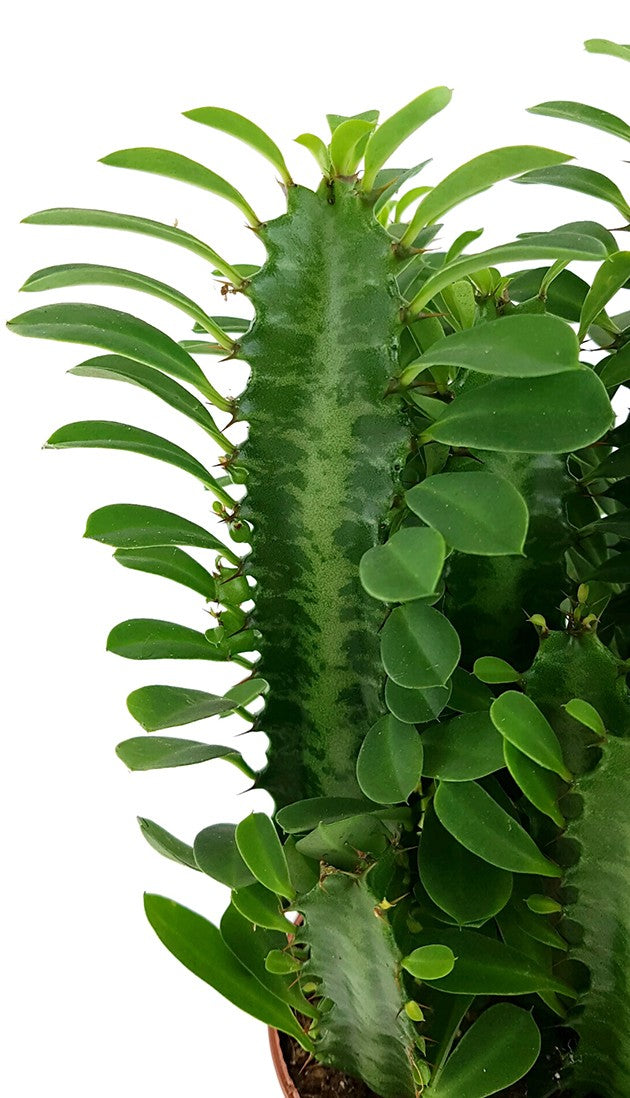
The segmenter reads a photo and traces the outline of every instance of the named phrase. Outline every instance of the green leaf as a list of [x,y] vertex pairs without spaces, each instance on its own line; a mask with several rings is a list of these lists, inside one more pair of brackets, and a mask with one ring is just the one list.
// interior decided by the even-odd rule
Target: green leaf
[[236,842],[242,858],[256,879],[269,890],[288,899],[295,898],[295,889],[290,880],[287,861],[275,828],[269,816],[264,813],[252,813],[237,825],[235,834]]
[[190,688],[162,685],[149,685],[133,691],[127,698],[127,706],[131,714],[146,731],[151,732],[166,728],[184,725],[223,713],[232,712],[235,705],[228,700],[218,696]]
[[92,209],[70,208],[54,208],[37,212],[23,219],[23,223],[50,225],[100,227],[129,231],[174,243],[211,262],[228,279],[237,287],[242,286],[243,278],[235,268],[228,264],[209,246],[192,235],[179,228],[134,215]]
[[410,688],[425,688],[445,684],[459,660],[461,648],[457,634],[447,618],[421,600],[396,607],[389,616],[383,628],[381,636],[381,652],[384,668],[392,680],[402,686]]
[[421,738],[424,749],[423,775],[430,777],[452,782],[467,782],[472,779],[482,777],[503,768],[503,742],[493,725],[487,712],[472,712],[462,714],[444,723],[431,725],[422,732]]
[[416,935],[423,944],[443,944],[452,950],[457,960],[452,972],[438,981],[430,981],[430,985],[440,991],[461,995],[512,995],[529,994],[542,991],[555,991],[575,998],[575,993],[570,986],[552,976],[546,967],[515,949],[477,930],[440,927],[435,926]]
[[544,876],[559,877],[561,872],[558,866],[542,855],[532,838],[511,815],[506,812],[477,782],[451,782],[441,781],[435,796],[435,810],[443,826],[464,846],[479,857],[500,868],[517,873],[540,874]]
[[511,874],[490,864],[474,855],[458,842],[441,824],[434,810],[431,806],[424,817],[418,856],[418,867],[422,884],[431,900],[460,925],[481,923],[491,918],[504,908],[511,895],[513,879]]
[[347,817],[356,816],[371,810],[377,811],[370,802],[354,798],[330,797],[316,797],[299,801],[282,807],[276,814],[276,822],[286,832],[292,834],[309,831],[317,827],[320,822],[330,822]]
[[224,179],[206,167],[180,154],[164,149],[145,147],[138,147],[116,151],[102,158],[100,162],[109,165],[133,169],[159,175],[202,188],[227,200],[243,213],[252,227],[257,228],[261,225],[261,221],[240,192]]
[[601,371],[598,367],[599,376],[603,384],[609,389],[625,383],[630,379],[630,344],[626,344],[625,346],[606,358],[601,365]]
[[157,737],[134,737],[118,744],[115,752],[131,771],[143,771],[191,765],[216,759],[224,759],[234,765],[249,777],[255,777],[254,773],[247,765],[240,754],[231,748],[219,745],[211,745],[195,741],[177,738]]
[[352,176],[356,171],[368,137],[374,129],[375,123],[360,119],[348,119],[335,128],[330,145],[330,152],[333,168],[337,176]]
[[505,1002],[495,1004],[487,1008],[465,1033],[448,1059],[437,1081],[427,1089],[427,1096],[434,1098],[460,1098],[465,1094],[467,1098],[484,1098],[503,1090],[522,1078],[537,1061],[541,1047],[540,1033],[530,1011]]
[[488,556],[522,554],[528,527],[528,511],[524,499],[512,484],[496,474],[483,471],[441,473],[427,478],[406,493],[406,505],[425,522],[439,531],[449,546],[462,552]]
[[444,288],[441,295],[441,299],[446,307],[450,319],[456,331],[473,329],[477,314],[477,308],[474,289],[470,280],[464,279]]
[[606,258],[607,251],[601,241],[585,234],[555,231],[547,233],[533,234],[510,243],[499,245],[484,252],[461,257],[454,262],[439,269],[426,280],[409,305],[407,311],[410,318],[417,317],[437,293],[453,282],[499,263],[539,259],[594,260]]
[[255,883],[255,879],[239,852],[235,837],[236,825],[231,823],[219,823],[205,828],[196,836],[193,847],[194,858],[199,869],[208,876],[232,889],[243,888]]
[[208,126],[233,136],[255,149],[275,167],[283,180],[288,186],[292,185],[292,180],[281,151],[272,139],[257,125],[238,113],[224,108],[216,107],[202,107],[183,112],[184,117]]
[[511,683],[520,680],[520,674],[511,665],[501,658],[492,656],[485,656],[477,659],[474,664],[473,671],[474,675],[481,681],[485,683],[495,684]]
[[157,852],[170,859],[193,869],[198,870],[192,847],[188,844],[177,838],[153,821],[145,818],[138,817],[138,822],[142,833],[147,841]]
[[88,360],[70,369],[68,373],[78,376],[125,381],[151,392],[176,410],[182,413],[202,427],[218,445],[228,451],[232,450],[232,444],[218,429],[215,422],[204,403],[182,386],[160,371],[133,360],[117,355],[101,355]]
[[558,827],[563,828],[566,823],[558,802],[562,788],[559,777],[553,772],[540,766],[506,739],[503,744],[504,759],[510,774],[525,796],[538,810],[551,818]]
[[300,971],[304,963],[288,953],[278,949],[273,949],[267,955],[265,961],[265,967],[269,973],[277,975],[286,975]]
[[562,912],[562,905],[548,896],[540,894],[532,894],[527,898],[525,902],[530,911],[536,914],[543,915],[556,914]]
[[579,338],[583,339],[591,325],[614,296],[625,284],[630,276],[630,251],[620,251],[608,257],[596,273],[591,286],[583,304],[580,320]]
[[441,945],[426,945],[416,949],[402,960],[402,967],[418,980],[434,980],[446,976],[453,970],[457,957],[449,947]]
[[474,370],[487,375],[522,377],[536,377],[574,370],[578,365],[579,345],[574,332],[561,318],[552,315],[512,314],[451,335],[434,345],[417,360],[406,367],[400,379],[407,384],[424,369],[435,366],[451,366]]
[[603,737],[606,735],[606,729],[603,721],[597,710],[588,702],[582,699],[574,698],[562,706],[569,716],[578,721],[597,735]]
[[84,263],[75,263],[53,266],[37,271],[27,279],[21,288],[22,291],[36,291],[88,284],[105,285],[135,289],[168,302],[192,317],[228,351],[235,347],[234,341],[230,339],[219,325],[198,305],[185,295],[168,285],[141,273],[115,267]]
[[444,260],[445,264],[449,264],[458,258],[466,248],[483,234],[483,229],[463,231],[453,242],[446,253]]
[[[374,203],[373,208],[374,215],[377,216],[382,210],[385,205],[390,202],[405,182],[414,177],[426,166],[432,161],[426,160],[408,169],[392,169],[394,174],[390,182],[382,189],[380,189],[379,195]],[[376,179],[377,190],[379,188],[381,172]],[[423,193],[431,188],[426,187],[416,189]],[[395,210],[399,209],[400,203],[396,203]],[[395,221],[400,220],[396,216]],[[387,230],[390,231],[390,225]]]
[[304,996],[294,977],[290,980],[270,973],[265,966],[265,959],[271,948],[285,948],[287,940],[287,934],[252,925],[231,903],[222,916],[220,926],[222,937],[231,950],[248,969],[275,995],[306,1016],[312,1018],[318,1018],[318,1010]]
[[420,186],[412,189],[404,194],[398,201],[396,205],[396,212],[395,221],[400,223],[403,214],[415,201],[433,189],[429,186]]
[[118,548],[130,549],[187,545],[216,550],[232,563],[239,565],[240,558],[211,533],[195,523],[169,511],[138,504],[115,504],[102,507],[91,514],[88,518],[84,537]]
[[406,801],[419,784],[422,772],[423,750],[421,738],[412,725],[399,721],[389,713],[377,721],[368,732],[361,747],[357,762],[357,779],[362,792],[371,800],[380,804],[394,804]]
[[258,882],[232,891],[232,902],[238,911],[253,924],[271,930],[278,930],[284,933],[289,933],[294,930],[290,921],[281,913],[280,905],[277,895]]
[[312,1043],[299,1025],[290,1008],[265,987],[239,960],[226,944],[217,928],[199,915],[171,900],[154,894],[145,894],[144,902],[147,918],[163,944],[181,963],[235,1005],[259,1020],[292,1036],[307,1050],[312,1050]]
[[[99,305],[80,303],[57,303],[28,311],[8,322],[8,327],[20,335],[95,346],[141,362],[191,384],[212,402],[215,391],[209,384],[201,370],[187,352],[167,335],[146,322],[130,314]],[[230,407],[229,402],[223,401],[224,410]]]
[[630,45],[619,44],[606,39],[590,39],[584,42],[585,47],[588,52],[605,54],[616,57],[623,60],[630,61]]
[[564,453],[583,448],[599,440],[613,424],[613,413],[605,388],[589,367],[578,367],[573,371],[570,387],[562,374],[536,379],[500,378],[459,394],[441,418],[426,429],[424,437],[452,445],[508,452],[549,453]]
[[604,175],[593,170],[572,165],[561,165],[528,172],[513,181],[517,183],[532,184],[543,184],[566,188],[579,192],[612,204],[624,218],[630,218],[630,207],[616,184]]
[[489,709],[494,697],[488,687],[459,666],[454,672],[451,680],[452,686],[449,707],[455,711],[464,713],[485,711]]
[[397,531],[383,544],[368,550],[361,559],[359,570],[361,582],[365,590],[373,597],[386,602],[407,602],[434,594],[443,566],[446,548],[441,534],[429,528],[411,527]]
[[215,660],[225,658],[225,653],[219,654],[216,647],[208,643],[204,634],[182,625],[172,622],[154,619],[143,618],[128,620],[118,624],[111,631],[107,640],[107,650],[129,659],[141,660],[146,659],[200,659]]
[[564,763],[560,743],[552,727],[535,703],[527,695],[510,689],[494,701],[490,709],[490,716],[493,723],[502,736],[539,765],[556,773],[566,781],[571,782],[574,778]]
[[261,678],[251,678],[237,684],[228,690],[224,696],[225,700],[231,703],[235,707],[245,707],[262,695],[267,694],[269,687],[267,681]]
[[127,451],[154,458],[174,466],[196,477],[224,503],[228,506],[234,502],[201,463],[186,451],[170,441],[143,429],[131,425],[110,421],[87,420],[65,425],[52,434],[45,445],[49,449],[86,448],[97,448]]
[[574,101],[548,101],[528,109],[529,113],[563,119],[592,127],[630,142],[630,126],[619,117],[603,110]]
[[417,724],[432,721],[437,718],[448,703],[451,692],[451,685],[450,680],[446,685],[422,689],[409,689],[400,686],[388,678],[385,687],[385,702],[391,713],[401,721],[411,724]]
[[525,145],[516,145],[489,151],[478,156],[456,169],[443,180],[422,200],[402,240],[403,244],[410,245],[421,228],[437,220],[447,212],[467,199],[488,189],[494,184],[528,170],[559,164],[571,158],[565,154],[541,147]]
[[382,123],[371,136],[366,148],[364,161],[365,165],[362,187],[365,192],[370,192],[373,188],[377,172],[404,141],[428,120],[447,106],[452,96],[451,90],[441,85],[423,93]]
[[300,144],[309,150],[314,157],[323,175],[327,176],[332,170],[328,148],[324,142],[319,136],[309,133],[304,133],[295,138],[295,142]]
[[156,546],[143,549],[117,549],[113,556],[115,560],[126,568],[160,576],[181,584],[202,595],[209,601],[216,601],[216,584],[213,576],[187,553],[177,547],[167,546]]

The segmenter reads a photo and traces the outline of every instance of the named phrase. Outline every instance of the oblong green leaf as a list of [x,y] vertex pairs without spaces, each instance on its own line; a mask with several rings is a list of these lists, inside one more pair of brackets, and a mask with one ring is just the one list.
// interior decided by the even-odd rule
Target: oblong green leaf
[[425,945],[416,949],[402,960],[402,967],[418,980],[434,980],[445,976],[452,971],[457,957],[449,947],[441,945]]
[[562,706],[569,715],[599,736],[605,737],[606,733],[606,729],[602,718],[598,711],[588,702],[583,699],[578,698],[574,698]]
[[446,548],[440,532],[427,528],[411,527],[398,530],[382,545],[378,545],[366,552],[360,561],[359,572],[362,586],[373,597],[386,602],[406,602],[434,594],[443,566]]
[[503,747],[505,763],[512,777],[527,799],[540,811],[551,818],[557,826],[563,828],[566,822],[559,806],[558,799],[562,788],[559,777],[553,772],[540,766],[508,741],[504,740]]
[[404,604],[394,609],[387,619],[381,635],[381,651],[384,668],[392,680],[402,686],[410,688],[421,688],[444,685],[459,661],[461,646],[456,632],[446,617],[421,601]]
[[142,833],[146,840],[156,851],[169,859],[194,869],[198,870],[192,847],[188,844],[177,838],[153,821],[145,818],[138,817],[138,822]]
[[473,671],[474,675],[481,681],[485,683],[494,684],[512,683],[519,680],[520,675],[511,665],[501,658],[493,656],[484,656],[477,659],[474,664]]
[[153,393],[176,410],[181,412],[204,429],[216,443],[229,452],[233,445],[217,427],[205,404],[189,391],[161,371],[120,355],[102,355],[90,359],[70,369],[68,373],[78,376],[125,381]]
[[487,775],[503,768],[503,741],[486,712],[479,711],[462,714],[443,723],[431,725],[422,731],[421,738],[425,754],[423,766],[423,775],[441,779],[451,782],[464,782]]
[[208,876],[232,889],[244,888],[254,883],[255,878],[242,858],[236,842],[236,825],[231,823],[218,823],[205,828],[196,836],[193,847],[193,852],[197,867]]
[[494,725],[504,738],[539,765],[556,773],[566,781],[572,782],[572,775],[565,765],[559,740],[551,725],[532,699],[519,691],[509,690],[500,695],[493,703],[490,709],[490,716]]
[[185,545],[216,550],[232,563],[239,565],[240,558],[211,533],[195,523],[169,511],[138,504],[112,504],[98,509],[88,517],[84,537],[118,548],[132,549],[162,546],[178,546]]
[[309,133],[303,133],[294,139],[296,143],[300,144],[311,152],[324,176],[329,175],[332,170],[332,166],[330,162],[330,156],[328,148],[324,142],[319,136]]
[[184,117],[233,136],[252,147],[270,162],[278,171],[285,184],[292,185],[292,180],[282,153],[273,140],[256,124],[236,112],[220,107],[202,107],[183,112]]
[[129,659],[200,659],[215,660],[225,658],[225,653],[220,654],[215,646],[209,643],[204,634],[176,623],[155,619],[142,619],[128,619],[118,624],[111,631],[107,640],[107,650]]
[[556,978],[541,964],[512,947],[477,930],[441,927],[435,927],[418,933],[420,943],[445,945],[453,951],[457,960],[452,972],[438,981],[427,981],[436,989],[453,994],[498,995],[512,995],[529,994],[542,991],[555,991],[575,998],[575,993],[570,986]]
[[218,324],[196,303],[176,289],[151,277],[138,272],[109,266],[85,263],[73,263],[53,266],[40,270],[31,275],[22,286],[20,290],[29,292],[88,284],[105,285],[136,289],[172,304],[194,319],[228,351],[234,349],[235,345]]
[[351,176],[355,173],[365,147],[367,139],[374,129],[374,123],[361,119],[347,119],[334,129],[330,145],[330,154],[334,172],[339,176]]
[[609,40],[593,38],[584,42],[585,47],[588,52],[605,54],[616,57],[623,60],[630,61],[630,45],[619,44]]
[[[143,363],[191,384],[208,399],[214,400],[215,391],[191,356],[166,334],[144,321],[127,313],[104,306],[84,303],[61,303],[44,306],[23,313],[8,322],[9,328],[21,335],[94,346],[113,352]],[[222,399],[223,410],[230,410],[230,402]]]
[[625,285],[630,275],[630,251],[620,251],[608,257],[596,273],[591,286],[583,303],[580,321],[579,338],[583,339],[589,328],[616,293]]
[[100,163],[137,170],[159,175],[202,188],[225,199],[237,207],[244,215],[252,227],[257,228],[261,225],[261,221],[239,191],[224,179],[203,165],[180,154],[164,149],[148,147],[138,147],[115,151],[100,159]]
[[522,1078],[537,1061],[541,1047],[540,1032],[530,1012],[511,1003],[497,1003],[487,1008],[465,1033],[448,1059],[438,1078],[426,1092],[433,1098],[460,1098],[465,1094],[467,1098],[484,1098],[503,1090]]
[[433,116],[445,108],[451,100],[452,94],[451,90],[443,86],[438,86],[423,93],[382,123],[372,135],[366,147],[364,160],[365,168],[362,183],[363,190],[367,192],[371,191],[378,171],[402,143],[407,138]]
[[217,590],[214,577],[185,551],[173,546],[155,546],[143,549],[117,549],[113,555],[114,559],[124,567],[169,579],[199,593],[208,601],[216,601]]
[[300,1027],[290,1008],[263,985],[238,959],[224,941],[219,930],[204,918],[170,899],[153,894],[145,894],[144,902],[147,918],[163,944],[182,964],[235,1005],[264,1023],[292,1035],[306,1050],[312,1050],[312,1042]]
[[563,119],[592,127],[630,142],[630,127],[624,120],[613,114],[592,106],[573,101],[548,101],[527,109],[529,113]]
[[271,930],[278,930],[284,933],[288,933],[294,930],[292,924],[282,913],[277,895],[258,882],[253,884],[235,889],[232,893],[232,902],[238,911],[253,924]]
[[407,506],[424,521],[439,531],[449,546],[464,553],[493,556],[498,555],[522,554],[527,532],[529,515],[524,499],[512,484],[497,474],[481,471],[441,473],[428,477],[405,494]]
[[566,188],[594,197],[609,203],[615,207],[623,217],[630,218],[630,207],[617,185],[606,176],[596,171],[578,166],[565,164],[553,167],[530,171],[518,178],[513,182],[527,184],[543,184]]
[[574,370],[578,365],[579,346],[577,338],[571,327],[555,315],[519,314],[506,316],[451,335],[435,344],[418,359],[405,368],[401,380],[408,384],[421,370],[434,366],[451,366],[474,370],[489,375],[523,377],[536,377]]
[[589,288],[588,284],[571,271],[565,269],[547,285],[543,282],[549,275],[552,267],[540,267],[517,272],[510,279],[508,291],[513,300],[522,303],[538,297],[544,302],[547,312],[571,321],[579,321],[582,305]]
[[111,421],[88,420],[68,424],[56,430],[46,442],[45,448],[52,449],[83,448],[95,448],[119,450],[136,453],[163,461],[193,475],[212,491],[215,496],[228,506],[233,503],[233,499],[201,463],[181,447],[160,436],[132,425]]
[[357,764],[357,779],[362,792],[371,800],[380,804],[393,804],[404,802],[418,786],[422,772],[423,748],[421,739],[413,726],[399,721],[389,713],[377,721],[368,732],[360,749]]
[[243,277],[208,245],[178,227],[133,215],[101,210],[63,207],[39,211],[24,218],[22,223],[50,225],[100,227],[139,233],[174,243],[211,262],[228,279],[237,287],[242,285]]
[[512,816],[507,813],[477,782],[451,782],[441,781],[435,796],[435,810],[443,826],[464,846],[479,857],[500,868],[517,873],[530,873],[553,877],[561,876],[560,868],[542,854],[531,837]]
[[513,879],[511,873],[496,867],[479,858],[464,847],[445,829],[431,806],[424,817],[418,856],[418,865],[421,882],[432,901],[460,925],[477,924],[492,918],[506,905],[512,893]]
[[435,295],[453,282],[486,268],[505,262],[540,259],[565,260],[580,259],[590,261],[606,258],[607,250],[600,240],[585,234],[556,231],[547,233],[533,234],[474,255],[460,257],[454,262],[441,268],[428,278],[408,306],[408,319],[418,316]]
[[234,703],[224,698],[201,691],[188,688],[164,685],[149,685],[133,691],[127,698],[127,707],[132,716],[148,732],[179,726],[234,710]]
[[630,551],[625,551],[618,553],[606,560],[595,569],[591,578],[605,582],[630,584]]
[[253,778],[255,773],[247,766],[240,754],[231,748],[220,745],[212,745],[186,739],[163,737],[133,737],[118,744],[115,752],[131,771],[143,771],[192,765],[220,758],[232,763],[246,775]]
[[451,209],[467,199],[488,189],[494,184],[526,171],[561,163],[572,158],[556,151],[535,146],[519,145],[505,147],[483,153],[457,168],[438,184],[431,191],[421,202],[403,238],[403,243],[410,245],[421,228],[437,220]]
[[613,423],[613,413],[606,390],[595,373],[587,367],[578,367],[572,373],[570,387],[562,374],[537,379],[501,378],[459,394],[440,419],[428,427],[424,435],[434,440],[453,445],[507,452],[564,453],[590,445],[600,439]]
[[276,830],[269,816],[264,813],[254,812],[239,823],[236,828],[235,839],[241,856],[256,880],[271,891],[292,900],[296,894],[290,878],[286,858]]
[[320,822],[330,822],[347,817],[357,816],[363,813],[376,810],[370,802],[355,798],[329,797],[315,797],[296,802],[283,807],[276,813],[276,822],[286,832],[292,834],[309,831],[317,827]]
[[391,713],[401,721],[411,724],[417,724],[435,720],[450,701],[451,685],[450,681],[443,686],[414,690],[399,686],[388,677],[385,688],[385,702]]

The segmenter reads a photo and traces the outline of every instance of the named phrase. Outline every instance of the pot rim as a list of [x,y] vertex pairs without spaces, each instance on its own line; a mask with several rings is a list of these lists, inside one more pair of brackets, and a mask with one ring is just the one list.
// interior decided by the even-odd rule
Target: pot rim
[[272,1059],[276,1072],[279,1081],[285,1098],[301,1098],[300,1094],[290,1076],[281,1045],[279,1030],[268,1027],[268,1033]]

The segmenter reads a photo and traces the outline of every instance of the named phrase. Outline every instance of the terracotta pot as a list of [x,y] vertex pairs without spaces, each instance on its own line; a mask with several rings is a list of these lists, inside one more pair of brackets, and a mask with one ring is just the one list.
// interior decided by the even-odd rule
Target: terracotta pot
[[285,1098],[300,1098],[300,1094],[290,1076],[285,1061],[280,1041],[280,1036],[277,1030],[269,1028],[268,1032],[273,1063]]

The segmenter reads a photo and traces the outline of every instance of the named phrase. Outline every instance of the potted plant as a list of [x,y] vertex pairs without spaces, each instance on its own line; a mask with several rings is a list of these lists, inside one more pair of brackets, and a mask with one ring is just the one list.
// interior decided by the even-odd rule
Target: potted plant
[[[547,147],[515,146],[485,152],[434,185],[400,189],[424,168],[389,168],[398,145],[449,103],[450,91],[438,86],[379,124],[376,111],[353,117],[330,116],[330,142],[308,133],[297,139],[314,154],[323,178],[316,192],[294,183],[280,149],[258,126],[229,110],[211,107],[186,112],[190,119],[241,138],[271,162],[286,192],[287,213],[266,223],[235,188],[208,168],[166,149],[138,148],[115,152],[104,163],[157,173],[204,188],[236,204],[267,249],[261,269],[232,264],[185,230],[140,217],[89,209],[51,209],[26,217],[29,223],[98,226],[147,234],[206,257],[227,296],[252,304],[255,318],[218,317],[154,276],[86,262],[50,267],[28,278],[24,291],[93,284],[129,287],[178,305],[195,323],[194,338],[178,342],[136,316],[93,304],[53,304],[27,311],[9,323],[20,334],[86,345],[104,351],[72,368],[73,374],[138,384],[187,417],[224,451],[218,476],[182,448],[144,428],[103,421],[71,423],[53,432],[50,448],[103,447],[153,456],[195,476],[213,497],[224,538],[172,511],[127,502],[102,507],[88,518],[86,536],[114,548],[118,564],[190,587],[215,609],[215,626],[197,631],[167,620],[130,619],[112,628],[107,648],[127,659],[229,660],[243,668],[243,680],[223,696],[159,683],[132,691],[127,707],[146,733],[118,744],[117,754],[132,771],[228,760],[274,796],[276,815],[252,813],[237,826],[213,821],[190,844],[143,818],[141,830],[155,850],[230,887],[231,900],[219,927],[165,896],[145,896],[147,918],[164,944],[186,967],[283,1036],[284,1093],[376,1095],[380,1098],[587,1095],[627,1098],[630,1093],[628,965],[628,645],[628,427],[615,427],[610,397],[630,376],[626,316],[609,318],[605,305],[630,276],[630,259],[609,231],[592,221],[573,222],[484,250],[470,250],[482,230],[465,232],[442,250],[433,243],[450,209],[502,179],[554,183],[597,194],[606,189],[626,219],[630,210],[612,184]],[[254,774],[237,749],[171,734],[170,730],[232,712],[269,735],[268,766]],[[245,360],[252,375],[239,401],[226,398],[210,383],[196,357],[209,354]],[[537,107],[538,113],[566,115],[630,137],[625,122],[577,103]],[[579,361],[580,343],[589,334],[609,351],[595,366]],[[575,259],[599,264],[591,287],[565,268]],[[533,260],[545,265],[504,276],[500,264]],[[630,47],[595,41],[590,48],[630,58]],[[236,420],[250,425],[242,446],[229,441]]]

